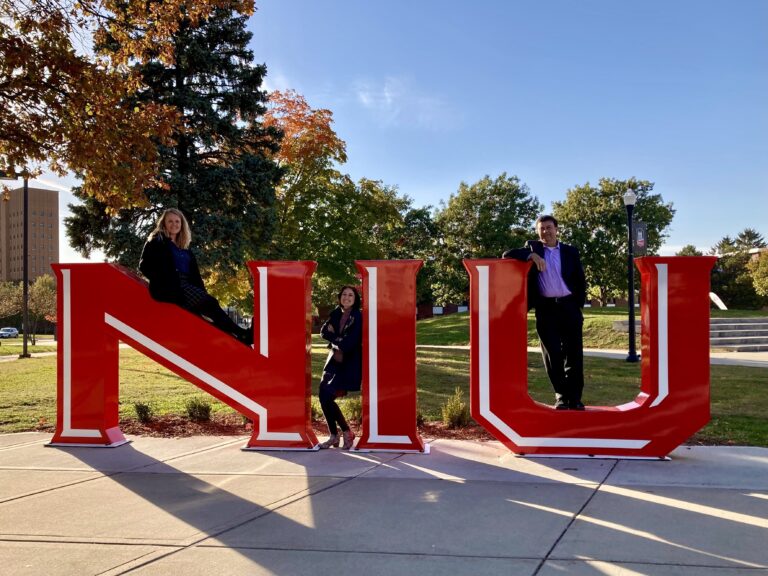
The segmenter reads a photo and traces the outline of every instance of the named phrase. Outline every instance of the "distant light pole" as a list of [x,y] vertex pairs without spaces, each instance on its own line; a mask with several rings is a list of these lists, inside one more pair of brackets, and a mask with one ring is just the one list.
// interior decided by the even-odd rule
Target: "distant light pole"
[[28,252],[28,202],[29,190],[28,183],[29,179],[26,172],[19,174],[12,169],[8,171],[0,171],[0,180],[16,180],[21,176],[23,179],[23,211],[22,215],[23,221],[23,349],[18,358],[29,358],[28,347],[28,329],[29,325],[28,308],[29,297]]
[[634,262],[633,245],[634,241],[633,226],[633,212],[637,197],[633,189],[629,188],[623,197],[627,212],[628,232],[628,268],[627,272],[628,292],[629,322],[629,351],[626,362],[639,362],[639,357],[636,352],[635,337],[634,285]]

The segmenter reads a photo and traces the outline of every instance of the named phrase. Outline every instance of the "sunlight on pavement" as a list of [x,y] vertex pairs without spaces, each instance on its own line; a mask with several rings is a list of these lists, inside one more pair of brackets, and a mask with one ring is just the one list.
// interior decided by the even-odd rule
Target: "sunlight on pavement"
[[[611,575],[617,575],[615,563],[611,563],[593,560],[589,560],[589,564],[590,568],[593,568],[602,574]],[[632,570],[622,566],[618,574],[621,576],[647,576],[646,573],[643,573]]]
[[354,450],[356,451],[341,451],[346,457],[358,460],[360,460],[371,464],[375,467],[371,469],[376,469],[380,468],[384,469],[399,470],[397,467],[383,460],[378,460],[374,458],[362,455],[363,453],[360,451]]
[[344,456],[369,463],[376,466],[387,466],[391,468],[387,463],[381,460],[364,455],[360,452],[356,451],[355,452],[349,451],[340,451]]
[[[752,563],[735,558],[725,556],[673,542],[653,534],[646,531],[634,529],[617,523],[595,518],[582,514],[578,516],[578,520],[582,521],[615,531],[624,533],[634,537],[643,538],[648,540],[691,552],[753,568],[765,568],[766,565]],[[507,499],[508,502],[569,518],[573,518],[574,514],[571,512],[537,504],[515,500]]]
[[737,459],[747,460],[748,461],[763,465],[768,464],[768,457],[759,456],[753,455],[737,455]]
[[665,506],[703,515],[711,516],[718,519],[727,520],[762,528],[768,528],[768,519],[749,515],[704,505],[696,504],[692,502],[657,495],[615,486],[604,486],[600,487],[600,492],[604,492],[624,497],[640,500],[651,503]]
[[454,481],[462,483],[465,483],[466,480],[463,478],[455,476],[445,473],[434,470],[406,462],[402,462],[403,465],[410,467],[416,470],[432,476],[438,479],[445,480]]

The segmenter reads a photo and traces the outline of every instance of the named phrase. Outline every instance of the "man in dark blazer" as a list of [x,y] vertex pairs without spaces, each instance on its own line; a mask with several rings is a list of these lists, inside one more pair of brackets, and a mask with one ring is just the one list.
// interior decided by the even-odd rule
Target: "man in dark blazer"
[[558,410],[583,410],[582,393],[584,384],[583,367],[583,320],[582,309],[586,294],[586,281],[578,249],[558,241],[558,222],[553,216],[543,215],[536,220],[536,230],[540,240],[529,240],[524,248],[508,250],[501,257],[534,262],[528,277],[528,309],[535,308],[536,324],[546,371],[555,392],[556,400],[554,408]]

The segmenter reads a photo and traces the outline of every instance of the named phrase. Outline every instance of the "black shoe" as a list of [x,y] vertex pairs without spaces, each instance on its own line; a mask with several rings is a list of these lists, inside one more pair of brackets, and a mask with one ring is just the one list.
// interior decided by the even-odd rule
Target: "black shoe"
[[585,409],[585,405],[580,401],[570,401],[568,405],[569,409],[571,410],[584,411]]
[[553,407],[556,410],[568,410],[569,408],[568,402],[562,399],[557,399]]

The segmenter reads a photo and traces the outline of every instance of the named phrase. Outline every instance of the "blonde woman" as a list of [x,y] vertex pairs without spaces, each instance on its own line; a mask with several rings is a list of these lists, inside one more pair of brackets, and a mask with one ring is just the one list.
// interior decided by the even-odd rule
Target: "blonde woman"
[[152,297],[158,301],[174,303],[211,321],[213,325],[249,346],[253,343],[252,331],[238,327],[221,308],[217,300],[206,291],[201,277],[196,259],[189,247],[191,240],[191,230],[186,218],[180,210],[171,207],[163,212],[143,248],[139,269],[149,281],[149,290]]

